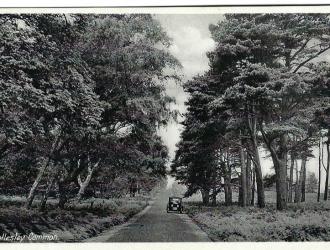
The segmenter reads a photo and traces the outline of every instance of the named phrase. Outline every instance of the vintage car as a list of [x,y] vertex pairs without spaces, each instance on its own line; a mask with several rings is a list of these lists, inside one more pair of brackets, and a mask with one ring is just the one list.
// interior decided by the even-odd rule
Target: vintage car
[[169,197],[169,200],[167,206],[167,212],[177,212],[182,213],[183,211],[182,198],[178,197]]

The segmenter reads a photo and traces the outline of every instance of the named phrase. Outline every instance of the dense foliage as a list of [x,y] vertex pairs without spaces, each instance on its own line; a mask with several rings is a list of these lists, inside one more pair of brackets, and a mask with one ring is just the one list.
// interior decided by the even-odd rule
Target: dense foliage
[[[325,143],[329,149],[329,125],[328,121],[329,99],[329,62],[324,56],[330,49],[330,26],[328,15],[314,14],[232,14],[226,16],[225,20],[209,27],[217,48],[208,53],[210,69],[203,76],[198,76],[185,84],[185,91],[191,96],[187,102],[188,109],[181,138],[172,168],[173,175],[188,186],[187,196],[201,189],[204,203],[208,203],[208,197],[211,193],[215,202],[217,192],[223,187],[226,195],[226,203],[232,203],[231,190],[235,178],[239,178],[238,186],[240,190],[239,202],[243,206],[253,203],[254,181],[257,186],[258,206],[265,207],[264,186],[259,151],[263,147],[268,153],[274,165],[277,196],[277,208],[281,210],[286,208],[288,199],[288,185],[290,196],[295,185],[297,202],[304,201],[306,174],[306,163],[312,156],[312,150],[320,137],[328,137]],[[293,186],[293,170],[297,159],[301,160],[300,174]],[[326,169],[325,200],[327,197],[329,168]],[[321,129],[328,132],[320,136]],[[289,159],[292,163],[289,168]]]
[[180,64],[168,51],[170,40],[158,22],[149,15],[82,15],[78,14],[30,15],[0,15],[0,22],[0,161],[0,187],[5,190],[23,188],[28,195],[26,207],[30,207],[38,190],[43,190],[41,208],[45,207],[49,193],[54,189],[58,191],[59,205],[62,209],[71,198],[68,194],[76,192],[74,196],[77,200],[81,199],[92,179],[96,177],[99,183],[112,182],[118,176],[130,175],[133,179],[139,176],[161,177],[165,176],[165,165],[168,159],[168,152],[157,132],[158,127],[166,124],[175,114],[170,110],[169,105],[173,100],[164,92],[167,78],[177,78],[175,70]]

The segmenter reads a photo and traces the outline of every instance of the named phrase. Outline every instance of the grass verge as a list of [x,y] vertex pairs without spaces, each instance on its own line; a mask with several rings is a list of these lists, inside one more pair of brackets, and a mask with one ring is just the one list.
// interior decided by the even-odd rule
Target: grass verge
[[[24,207],[25,197],[0,196],[0,242],[43,242],[47,241],[56,242],[76,242],[96,236],[100,233],[112,227],[123,223],[142,210],[147,206],[152,198],[157,195],[158,189],[162,188],[161,184],[145,196],[104,199],[87,199],[78,204],[68,204],[65,209],[60,209],[56,208],[57,201],[50,199],[47,208],[44,212],[40,212],[37,207],[38,205],[38,200],[35,201],[34,205],[30,210]],[[56,236],[54,237],[39,237],[37,236]]]
[[289,204],[288,210],[284,211],[276,211],[274,204],[270,204],[266,208],[262,209],[254,207],[249,207],[243,208],[236,205],[230,206],[221,205],[214,207],[207,207],[203,206],[199,203],[193,202],[187,202],[186,207],[187,213],[208,235],[214,241],[227,241],[231,242],[244,241],[262,242],[267,241],[330,241],[330,202],[295,204]]

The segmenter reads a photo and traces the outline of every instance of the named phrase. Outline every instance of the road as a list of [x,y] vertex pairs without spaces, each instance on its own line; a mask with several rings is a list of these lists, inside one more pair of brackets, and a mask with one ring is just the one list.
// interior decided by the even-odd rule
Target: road
[[111,231],[104,233],[100,236],[90,241],[120,242],[205,242],[210,240],[207,236],[186,214],[168,213],[166,211],[166,206],[169,196],[172,195],[171,190],[164,189],[159,194],[153,203],[153,204],[129,222]]

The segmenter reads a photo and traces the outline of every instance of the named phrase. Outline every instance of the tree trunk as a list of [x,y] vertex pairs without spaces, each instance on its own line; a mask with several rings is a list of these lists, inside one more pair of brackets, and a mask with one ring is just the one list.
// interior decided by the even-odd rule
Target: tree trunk
[[55,177],[51,177],[48,183],[47,188],[42,198],[40,205],[40,211],[44,211],[46,207],[47,200],[49,195],[49,193],[54,183],[55,179]]
[[293,200],[293,182],[294,166],[294,160],[295,162],[294,156],[294,152],[291,152],[291,160],[290,158],[291,163],[290,168],[289,185],[289,189],[288,202],[290,202],[290,204]]
[[26,208],[30,208],[32,205],[33,201],[35,197],[36,190],[40,183],[48,167],[50,160],[50,158],[46,158],[48,159],[44,159],[41,167],[37,176],[37,177],[34,182],[29,192],[26,203]]
[[284,162],[281,161],[276,164],[278,165],[276,173],[277,176],[276,181],[276,185],[277,195],[276,193],[277,201],[277,209],[279,210],[283,210],[287,208],[287,190],[286,177],[287,175],[286,170],[286,166]]
[[218,178],[217,166],[215,166],[213,170],[212,187],[212,198],[211,196],[212,201],[212,205],[215,206],[216,206],[217,194],[217,176]]
[[287,174],[287,166],[286,162],[287,158],[287,134],[281,134],[280,138],[278,150],[275,150],[272,143],[267,136],[263,128],[263,124],[260,122],[260,130],[262,134],[265,143],[271,154],[272,160],[274,165],[276,178],[276,198],[277,210],[283,210],[287,208],[287,180],[286,182]]
[[50,158],[53,154],[56,148],[59,141],[60,135],[62,133],[59,133],[56,138],[53,144],[52,145],[49,155],[46,159],[44,159],[43,163],[35,180],[29,192],[26,203],[26,208],[30,208],[33,202],[35,195],[36,190],[40,183],[40,182],[44,175],[48,167],[50,162]]
[[[265,197],[263,180],[261,164],[258,147],[257,136],[256,118],[254,116],[252,119],[248,119],[248,125],[252,143],[253,157],[253,161],[254,165],[256,182],[257,186],[257,199],[258,207],[262,208],[265,207]],[[252,106],[252,110],[253,112],[253,108]]]
[[242,207],[245,207],[247,204],[247,193],[246,186],[247,188],[246,181],[246,167],[245,155],[243,147],[243,144],[241,140],[240,143],[240,154],[241,172],[241,201],[240,203]]
[[242,206],[243,201],[242,188],[242,175],[240,175],[238,179],[239,179],[239,183],[238,194],[238,205],[239,203],[242,207],[243,205]]
[[225,205],[231,205],[232,203],[232,194],[231,177],[231,171],[229,159],[229,155],[227,153],[227,170],[224,177],[224,181],[225,197]]
[[302,200],[302,187],[303,183],[304,175],[306,164],[306,159],[307,158],[303,157],[301,162],[301,166],[300,170],[299,179],[297,183],[298,183],[296,190],[296,194],[295,201],[296,203],[300,203]]
[[261,166],[260,162],[259,153],[256,154],[257,157],[255,158],[256,162],[255,167],[255,173],[257,188],[257,199],[258,207],[263,208],[265,207],[265,197],[263,180]]
[[213,187],[212,192],[212,205],[215,206],[216,206],[216,202],[217,192],[216,187]]
[[273,162],[275,168],[276,180],[276,196],[277,210],[283,210],[287,208],[287,180],[286,182],[287,174],[286,158],[287,152],[287,148],[286,150],[287,142],[287,135],[283,134],[282,136],[281,134],[280,140],[279,151],[277,152],[273,149],[271,145],[269,145],[269,149],[270,149]]
[[251,201],[251,205],[254,206],[255,200],[254,202],[255,198],[255,188],[256,182],[255,184],[256,180],[255,175],[256,177],[256,175],[254,171],[252,171],[252,194]]
[[322,143],[322,136],[320,137],[319,146],[319,160],[318,177],[318,186],[317,197],[317,201],[320,202],[321,190],[321,170],[322,164],[321,160],[322,162],[323,160],[321,156],[321,151],[323,146]]
[[295,188],[295,192],[294,203],[297,203],[298,201],[298,195],[300,186],[299,185],[299,173],[297,161],[295,159],[296,173],[296,177]]
[[67,192],[66,183],[63,181],[58,181],[59,198],[59,200],[58,207],[62,209],[64,209],[65,205],[66,204],[68,199],[67,196]]
[[204,205],[208,205],[209,203],[209,195],[210,189],[208,188],[203,188],[202,190],[201,188],[202,200]]
[[252,194],[251,179],[251,159],[249,155],[247,153],[246,157],[247,158],[246,173],[246,182],[247,198],[247,205],[250,205],[251,201]]
[[305,198],[306,184],[306,166],[307,160],[305,156],[302,160],[302,168],[303,168],[302,170],[303,172],[301,186],[301,202],[305,202]]
[[327,200],[328,198],[329,182],[330,163],[330,150],[329,146],[330,142],[330,136],[328,136],[328,139],[326,143],[327,151],[327,161],[326,176],[325,183],[324,196],[324,200]]
[[[78,177],[78,181],[80,188],[77,195],[76,200],[79,202],[84,194],[86,189],[90,182],[93,174],[99,165],[99,160],[92,168],[90,160],[88,158],[88,172],[84,182],[81,180],[81,176],[79,174]],[[80,160],[78,160],[78,167],[80,164]]]
[[229,205],[228,206],[232,204],[232,190],[230,182],[227,181],[229,180],[225,180],[224,186],[225,198],[225,205]]

